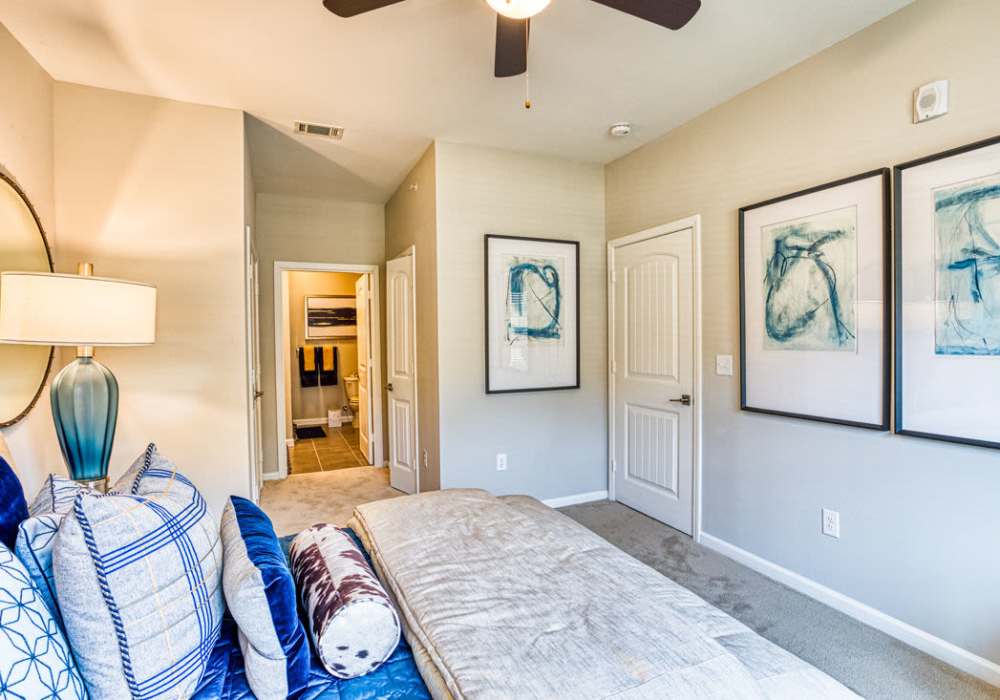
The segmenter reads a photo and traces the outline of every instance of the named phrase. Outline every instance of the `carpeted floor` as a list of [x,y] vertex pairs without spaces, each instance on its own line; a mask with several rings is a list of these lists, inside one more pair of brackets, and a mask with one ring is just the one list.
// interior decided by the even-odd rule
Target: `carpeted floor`
[[942,698],[961,700],[1000,698],[1000,690],[956,669],[715,552],[694,543],[691,538],[618,503],[603,501],[560,509],[565,514],[754,629],[758,633],[819,668],[859,694],[870,699],[916,700]]
[[293,534],[318,523],[329,523],[341,526],[346,525],[356,505],[367,502],[405,495],[389,486],[388,468],[367,466],[293,475],[283,480],[265,482],[261,492],[261,506],[270,517],[279,536]]
[[[744,623],[765,637],[821,669],[866,698],[900,700],[947,699],[963,700],[1000,699],[1000,691],[931,657],[694,542],[691,538],[618,503],[603,501],[562,508],[562,512]],[[272,518],[279,535],[291,534],[320,521],[346,525],[356,504],[403,495],[389,486],[387,468],[364,467],[293,476],[281,482],[267,482],[262,493],[262,506]]]

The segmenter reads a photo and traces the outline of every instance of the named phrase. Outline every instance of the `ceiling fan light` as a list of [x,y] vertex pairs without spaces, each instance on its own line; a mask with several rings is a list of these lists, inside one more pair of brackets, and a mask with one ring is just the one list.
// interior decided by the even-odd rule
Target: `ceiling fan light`
[[551,0],[487,0],[488,4],[496,11],[500,14],[511,19],[527,19],[537,14],[546,8]]

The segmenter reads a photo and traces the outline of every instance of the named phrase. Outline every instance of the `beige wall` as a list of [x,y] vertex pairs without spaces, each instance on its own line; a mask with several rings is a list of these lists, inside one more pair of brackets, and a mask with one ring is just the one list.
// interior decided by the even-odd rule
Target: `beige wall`
[[414,168],[403,181],[385,207],[386,233],[386,259],[392,259],[413,245],[416,251],[416,279],[414,283],[417,301],[416,311],[419,438],[421,452],[426,454],[426,460],[421,456],[420,486],[422,491],[440,489],[438,369],[437,223],[436,200],[435,147],[433,143]]
[[[55,209],[53,178],[53,80],[0,24],[0,94],[2,98],[0,125],[0,170],[18,183],[31,202],[39,216],[52,248],[56,242]],[[45,387],[34,409],[20,423],[0,431],[0,435],[7,440],[15,462],[15,468],[29,499],[35,494],[45,476],[51,472],[65,473],[52,422],[49,404],[48,387]]]
[[256,210],[258,255],[260,260],[260,302],[262,381],[262,409],[264,472],[274,475],[277,471],[277,411],[275,381],[275,338],[274,265],[275,261],[353,264],[383,264],[385,259],[385,232],[383,207],[376,204],[258,193]]
[[[343,378],[357,373],[357,338],[310,340],[305,339],[305,297],[317,295],[338,295],[355,296],[356,291],[355,284],[361,275],[352,273],[291,271],[287,273],[289,281],[289,291],[287,297],[290,329],[288,347],[289,356],[292,360],[290,377],[286,377],[286,390],[290,392],[291,419],[326,418],[328,410],[336,410],[347,404]],[[301,346],[332,345],[338,349],[338,385],[320,388],[316,387],[301,387],[298,380],[296,349]]]
[[[497,493],[524,493],[544,499],[601,491],[607,489],[606,382],[606,260],[604,221],[604,178],[602,166],[499,150],[440,142],[436,143],[438,247],[438,285],[441,451],[441,487],[476,486]],[[484,360],[484,237],[488,233],[575,240],[580,242],[580,286],[581,388],[577,390],[486,395]],[[508,453],[509,469],[501,473],[495,469],[495,454]]]
[[[607,167],[607,231],[612,238],[698,213],[703,222],[704,367],[715,368],[715,354],[739,355],[737,210],[741,206],[839,178],[1000,134],[999,50],[1000,4],[994,0],[937,1],[922,0]],[[1000,463],[995,452],[825,425],[739,412],[739,377],[719,377],[708,371],[704,379],[704,530],[993,661],[1000,661],[999,558],[985,555],[1000,534]],[[911,125],[911,93],[919,85],[940,78],[951,79],[952,114],[922,125]],[[820,535],[820,508],[840,510],[843,537],[836,541]]]
[[61,232],[56,265],[60,271],[74,271],[77,260],[94,263],[97,274],[152,283],[158,287],[157,343],[151,347],[98,349],[97,357],[117,375],[121,393],[117,434],[110,472],[119,475],[151,440],[199,486],[217,515],[229,494],[249,495],[244,274],[244,138],[242,113],[61,83],[55,89],[55,188],[58,193],[56,217]]

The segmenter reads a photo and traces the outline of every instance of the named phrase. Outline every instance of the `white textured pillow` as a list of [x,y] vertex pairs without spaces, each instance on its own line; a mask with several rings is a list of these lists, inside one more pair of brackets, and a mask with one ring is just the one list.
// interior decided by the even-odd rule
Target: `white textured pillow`
[[52,555],[57,531],[65,516],[72,507],[78,493],[85,492],[97,496],[97,492],[60,475],[49,475],[35,498],[29,505],[29,517],[19,525],[15,551],[27,570],[44,601],[57,620],[61,625],[61,616],[56,599],[52,565]]
[[[215,519],[194,486],[177,472],[147,473],[152,478],[168,478],[184,487],[150,497],[112,494],[101,497],[79,495],[57,534],[54,555],[55,583],[66,631],[92,698],[186,698],[192,694],[206,666],[219,633],[224,607],[221,584],[222,548]],[[144,492],[141,481],[135,491]]]
[[393,653],[400,640],[400,624],[397,612],[359,547],[348,533],[331,525],[318,525],[301,532],[291,545],[291,564],[297,587],[309,620],[311,636],[318,655],[327,671],[338,678],[351,678],[367,674],[379,666]]

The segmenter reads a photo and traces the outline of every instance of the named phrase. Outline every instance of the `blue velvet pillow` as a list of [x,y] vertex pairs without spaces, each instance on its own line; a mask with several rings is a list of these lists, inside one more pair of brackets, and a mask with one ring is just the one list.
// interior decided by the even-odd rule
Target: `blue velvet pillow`
[[259,700],[284,699],[307,687],[310,671],[310,650],[307,635],[298,615],[296,590],[292,574],[271,523],[265,513],[249,500],[235,496],[230,498],[223,513],[221,531],[224,549],[223,588],[230,613],[238,625],[247,681]]
[[4,458],[0,456],[0,541],[9,549],[14,550],[19,524],[29,517],[27,504],[22,487],[18,478]]

